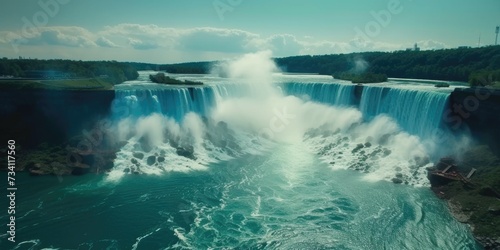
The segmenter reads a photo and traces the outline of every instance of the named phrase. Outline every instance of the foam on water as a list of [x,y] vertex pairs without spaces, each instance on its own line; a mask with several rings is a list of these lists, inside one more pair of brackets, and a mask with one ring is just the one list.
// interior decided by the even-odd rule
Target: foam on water
[[[288,76],[273,80],[275,68],[266,53],[248,56],[229,67],[232,78],[207,77],[210,81],[203,87],[169,87],[151,84],[143,74],[141,80],[119,86],[112,111],[114,139],[122,145],[114,162],[114,167],[107,177],[89,175],[48,186],[43,178],[25,179],[25,188],[18,190],[37,198],[19,200],[19,227],[19,249],[50,247],[92,249],[152,248],[185,249],[476,249],[476,245],[466,226],[453,220],[443,204],[427,189],[403,185],[397,186],[381,180],[396,180],[416,186],[426,186],[425,167],[431,165],[430,146],[425,133],[412,125],[412,121],[428,128],[439,128],[438,111],[446,102],[447,94],[425,94],[419,89],[408,91],[368,87],[361,94],[363,104],[359,108],[354,86],[329,82],[325,77],[314,76],[310,80]],[[244,70],[264,64],[264,69]],[[391,110],[389,106],[399,103],[401,107]],[[30,235],[37,235],[38,239],[29,241]],[[0,244],[8,243],[2,234]],[[344,169],[359,170],[362,174]],[[67,230],[76,226],[80,230]],[[436,107],[434,112],[425,110]]]
[[371,119],[381,114],[386,114],[394,118],[403,129],[409,133],[419,136],[423,139],[431,138],[441,126],[443,114],[446,107],[449,102],[449,93],[444,93],[432,91],[424,91],[405,89],[382,87],[364,86],[360,105],[360,109],[367,120]]
[[[265,98],[256,99],[252,97],[236,98],[220,98],[211,112],[206,115],[216,123],[225,122],[231,130],[235,131],[233,141],[241,150],[230,150],[224,147],[218,147],[206,136],[210,129],[203,122],[198,114],[188,112],[180,122],[159,113],[155,113],[135,119],[129,118],[119,121],[118,130],[119,135],[133,135],[118,153],[114,168],[109,176],[109,180],[118,180],[127,172],[131,173],[139,169],[141,173],[157,175],[170,171],[187,172],[194,170],[205,170],[209,164],[247,153],[254,154],[261,152],[270,139],[278,143],[305,143],[327,163],[334,169],[354,169],[369,173],[367,180],[390,180],[396,176],[408,183],[416,185],[423,185],[427,182],[424,169],[429,163],[427,150],[417,137],[411,135],[400,128],[398,122],[389,116],[379,115],[366,122],[362,112],[354,108],[342,108],[331,106],[331,102],[322,104],[290,96],[286,96],[275,93]],[[187,144],[193,146],[195,160],[178,155],[176,146],[169,142],[165,134],[179,138]],[[148,164],[149,157],[167,159]],[[150,144],[151,149],[145,150],[144,143]],[[140,141],[148,137],[147,142]]]
[[[206,170],[210,164],[228,160],[248,154],[258,154],[267,150],[275,143],[296,144],[305,144],[326,163],[334,169],[353,169],[367,173],[366,179],[371,181],[396,179],[412,185],[427,185],[425,168],[431,165],[437,154],[432,154],[443,142],[436,139],[437,132],[442,132],[442,116],[449,100],[449,93],[419,89],[388,87],[384,85],[365,85],[356,98],[356,86],[352,84],[327,82],[323,77],[312,77],[322,82],[314,82],[298,77],[303,82],[291,81],[291,76],[275,78],[277,68],[269,58],[269,51],[245,56],[221,66],[218,70],[225,72],[227,79],[208,77],[209,81],[204,87],[178,87],[152,86],[149,82],[141,88],[137,82],[118,88],[113,114],[117,129],[117,137],[126,142],[117,155],[115,166],[107,179],[116,181],[128,173],[140,173],[158,175],[168,172],[185,172]],[[179,153],[179,148],[192,150],[191,158]],[[186,79],[197,80],[190,75]]]

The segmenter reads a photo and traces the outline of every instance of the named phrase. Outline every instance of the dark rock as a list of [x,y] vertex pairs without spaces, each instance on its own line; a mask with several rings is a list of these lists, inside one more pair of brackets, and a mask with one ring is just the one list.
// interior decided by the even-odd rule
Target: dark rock
[[131,164],[132,163],[136,165],[139,164],[138,160],[134,158],[132,158],[131,160]]
[[150,167],[151,166],[156,162],[156,156],[149,156],[147,159],[147,163]]
[[385,157],[390,155],[392,152],[392,151],[388,149],[384,149],[383,153]]
[[128,168],[127,168],[122,171],[125,173],[130,173],[130,169]]
[[396,184],[402,184],[403,182],[403,180],[399,178],[393,178],[391,181]]
[[364,146],[363,144],[359,144],[350,152],[355,153],[365,147]]
[[160,157],[157,158],[157,161],[160,162],[164,162],[165,161],[165,157],[160,156]]
[[144,154],[140,152],[134,152],[133,155],[135,158],[142,159],[144,158]]
[[370,147],[373,145],[369,142],[367,142],[363,145],[366,147]]
[[397,173],[396,176],[396,178],[402,179],[403,178],[403,174],[399,173]]
[[182,156],[191,159],[196,160],[196,157],[194,155],[194,148],[191,146],[187,146],[185,147],[178,147],[176,153],[180,156]]

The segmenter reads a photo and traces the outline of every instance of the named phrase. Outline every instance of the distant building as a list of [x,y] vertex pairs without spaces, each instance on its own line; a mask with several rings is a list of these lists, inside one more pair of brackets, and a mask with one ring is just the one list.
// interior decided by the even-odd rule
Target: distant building
[[420,49],[417,44],[418,43],[415,43],[413,48],[407,48],[406,51],[420,51]]
[[495,30],[496,37],[495,40],[495,45],[498,45],[498,35],[500,32],[500,26],[497,26]]
[[420,49],[417,44],[416,42],[414,46],[414,51],[420,51]]

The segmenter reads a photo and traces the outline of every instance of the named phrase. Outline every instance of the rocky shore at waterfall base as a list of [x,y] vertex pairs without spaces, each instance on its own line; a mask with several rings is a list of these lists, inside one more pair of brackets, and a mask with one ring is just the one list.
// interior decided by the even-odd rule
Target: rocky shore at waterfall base
[[469,225],[474,236],[479,243],[481,243],[486,250],[493,249],[500,249],[500,158],[498,153],[494,153],[489,147],[485,145],[472,147],[458,157],[453,158],[449,157],[444,158],[431,169],[428,168],[432,191],[440,198],[447,202],[450,212],[458,221]]
[[[117,153],[130,142],[128,140],[118,141],[112,132],[106,130],[106,126],[99,126],[89,132],[85,132],[60,142],[43,142],[36,146],[25,146],[16,143],[16,164],[15,171],[24,171],[33,176],[51,175],[53,176],[82,175],[91,173],[96,174],[108,173],[114,166],[114,161],[117,157]],[[153,144],[148,136],[143,136],[134,141],[129,164],[123,169],[126,174],[143,174],[143,168],[160,165],[164,162],[169,160],[165,150],[154,150]],[[228,145],[235,150],[239,150],[239,146],[235,142],[234,131],[230,130],[225,122],[216,122],[203,117],[204,125],[208,127],[206,137],[215,146],[224,147]],[[171,133],[166,133],[163,142],[168,144],[175,149],[175,155],[195,161],[197,160],[195,149],[190,143]],[[0,162],[7,162],[7,147],[0,148]],[[0,166],[0,171],[7,171],[7,164]]]
[[[500,155],[485,145],[471,147],[458,157],[444,157],[433,167],[428,169],[429,177],[432,191],[447,203],[451,214],[460,222],[470,225],[472,231],[477,241],[483,245],[485,249],[500,249]],[[18,156],[16,171],[25,171],[34,176],[41,175],[63,176],[68,175],[81,175],[91,173],[105,173],[113,168],[113,162],[118,151],[126,142],[116,144],[104,141],[98,144],[94,144],[86,141],[81,137],[74,137],[62,144],[55,144],[43,143],[33,149],[23,149],[21,145],[17,148]],[[136,162],[147,158],[147,164],[151,165],[157,162],[162,162],[167,159],[162,155],[146,157],[143,152],[148,152],[147,148],[141,145],[149,145],[148,141],[139,141],[142,150],[134,153],[128,173],[141,174],[140,168]],[[190,159],[194,159],[194,148],[177,143],[173,140],[169,140],[172,147],[177,148],[177,154]],[[221,132],[227,133],[224,125],[219,123]],[[470,170],[474,170],[469,178]]]

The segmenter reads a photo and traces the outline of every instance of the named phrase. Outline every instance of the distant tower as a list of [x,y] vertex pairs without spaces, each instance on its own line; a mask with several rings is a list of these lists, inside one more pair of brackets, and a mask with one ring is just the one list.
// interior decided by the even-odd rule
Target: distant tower
[[495,45],[498,45],[498,42],[497,44],[498,40],[498,35],[500,30],[500,26],[497,26],[496,29],[495,33],[496,33]]
[[479,34],[478,47],[482,46],[481,45],[481,34]]
[[420,51],[420,48],[419,48],[417,43],[415,43],[414,46],[414,51]]

